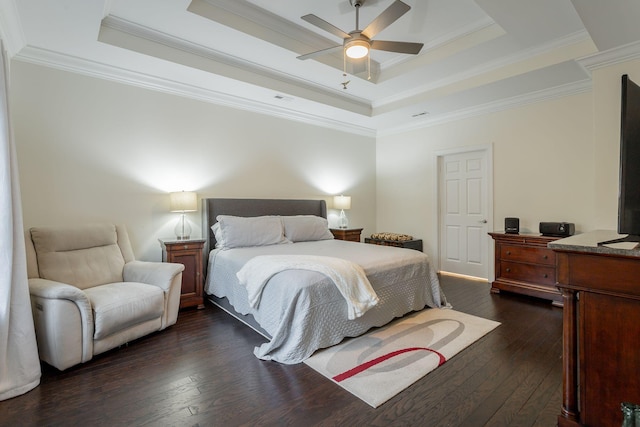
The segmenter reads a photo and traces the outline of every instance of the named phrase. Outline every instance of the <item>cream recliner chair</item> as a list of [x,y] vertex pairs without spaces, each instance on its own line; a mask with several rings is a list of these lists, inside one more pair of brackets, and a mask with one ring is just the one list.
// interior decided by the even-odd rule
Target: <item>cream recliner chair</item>
[[183,264],[135,261],[125,227],[107,224],[70,227],[32,227],[27,233],[26,244],[30,294],[40,359],[60,370],[88,361],[95,355],[176,323],[178,314]]

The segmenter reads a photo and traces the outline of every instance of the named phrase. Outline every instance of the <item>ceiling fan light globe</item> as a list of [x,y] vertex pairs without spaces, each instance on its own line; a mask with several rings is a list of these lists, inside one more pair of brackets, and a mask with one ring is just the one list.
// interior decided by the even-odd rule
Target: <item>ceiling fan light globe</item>
[[357,59],[365,57],[369,51],[369,47],[367,43],[363,41],[354,41],[346,46],[345,52],[348,57],[353,59]]

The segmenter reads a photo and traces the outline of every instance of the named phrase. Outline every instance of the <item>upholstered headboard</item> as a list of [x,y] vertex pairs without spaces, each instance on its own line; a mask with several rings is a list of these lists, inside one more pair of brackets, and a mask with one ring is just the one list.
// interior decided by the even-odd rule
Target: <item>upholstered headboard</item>
[[202,235],[206,240],[204,251],[205,257],[205,273],[207,270],[206,266],[208,261],[209,249],[215,247],[215,238],[210,226],[216,223],[216,217],[219,215],[229,215],[247,217],[251,217],[267,215],[279,215],[283,216],[298,215],[314,215],[327,218],[326,200],[305,200],[283,199],[239,199],[217,198],[202,199],[202,212],[203,216],[202,221]]

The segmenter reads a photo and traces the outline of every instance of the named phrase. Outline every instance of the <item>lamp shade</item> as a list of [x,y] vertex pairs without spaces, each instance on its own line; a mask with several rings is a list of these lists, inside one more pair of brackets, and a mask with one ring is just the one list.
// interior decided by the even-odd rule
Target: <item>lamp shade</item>
[[333,199],[335,209],[350,209],[351,207],[351,197],[349,196],[345,196],[342,195],[338,196],[334,196],[334,201]]
[[197,210],[197,194],[194,192],[182,191],[180,192],[174,192],[170,193],[170,212],[192,212]]

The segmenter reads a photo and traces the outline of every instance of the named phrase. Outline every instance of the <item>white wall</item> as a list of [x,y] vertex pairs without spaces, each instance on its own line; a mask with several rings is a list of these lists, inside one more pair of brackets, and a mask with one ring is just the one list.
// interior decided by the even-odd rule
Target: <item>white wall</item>
[[[519,216],[522,230],[536,232],[540,221],[574,221],[579,232],[602,228],[616,229],[620,104],[620,75],[626,73],[640,83],[640,61],[630,62],[593,70],[593,91],[400,134],[373,139],[215,105],[15,61],[12,65],[11,105],[16,138],[26,227],[94,221],[114,221],[128,224],[136,252],[141,259],[160,259],[158,237],[171,236],[177,215],[169,213],[167,192],[184,189],[197,191],[201,197],[242,197],[327,198],[338,193],[351,194],[353,202],[349,215],[351,225],[365,227],[364,236],[378,230],[408,233],[424,240],[426,253],[437,256],[435,156],[440,150],[487,145],[493,146],[494,184],[493,224],[496,230],[502,229],[505,216]],[[197,234],[200,229],[200,213],[188,215]]]
[[577,233],[597,229],[616,229],[618,184],[620,109],[620,76],[625,73],[640,82],[640,66],[638,60],[593,71],[593,91],[436,126],[379,139],[377,145],[377,228],[411,234],[425,241],[425,251],[436,257],[438,252],[437,208],[434,204],[437,181],[435,156],[438,151],[462,147],[489,145],[493,147],[494,187],[493,223],[496,230],[504,229],[504,217],[520,217],[521,231],[537,233],[540,221],[566,221],[575,223]]
[[[21,62],[12,61],[11,110],[18,155],[25,227],[104,221],[124,223],[129,229],[137,258],[145,260],[159,260],[162,254],[157,238],[171,236],[178,216],[169,212],[169,191],[194,190],[202,197],[299,198],[326,198],[331,208],[331,195],[343,193],[352,196],[352,208],[348,213],[351,225],[365,228],[364,232],[373,233],[375,224],[375,139],[229,108]],[[188,215],[195,235],[200,235],[200,212]],[[338,214],[330,210],[330,221]]]
[[378,143],[378,210],[377,227],[409,233],[424,240],[430,255],[437,256],[437,207],[434,203],[437,190],[435,153],[448,149],[491,145],[493,149],[493,214],[494,229],[502,231],[505,217],[519,217],[522,232],[537,232],[539,221],[563,221],[574,222],[579,230],[584,231],[594,227],[593,159],[591,94],[582,94],[431,127],[409,133],[381,138]]

